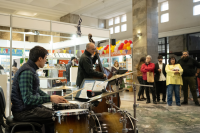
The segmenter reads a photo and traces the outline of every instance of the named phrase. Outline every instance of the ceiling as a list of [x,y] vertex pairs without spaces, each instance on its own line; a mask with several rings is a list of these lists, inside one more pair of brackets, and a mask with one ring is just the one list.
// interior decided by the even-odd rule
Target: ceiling
[[[0,0],[0,13],[6,13],[10,14],[21,15],[39,18],[51,20],[58,20],[63,16],[69,13],[84,15],[102,19],[106,19],[120,15],[124,14],[131,11],[132,9],[132,0]],[[161,2],[165,0],[163,0],[158,0],[158,2]]]

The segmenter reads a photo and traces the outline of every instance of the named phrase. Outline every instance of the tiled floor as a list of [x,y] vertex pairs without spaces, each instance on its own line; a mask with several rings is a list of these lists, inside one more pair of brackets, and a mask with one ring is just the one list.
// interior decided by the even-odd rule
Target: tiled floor
[[[168,106],[167,104],[155,104],[151,103],[146,105],[146,101],[140,101],[136,103],[140,105],[137,108],[137,112],[136,116],[138,120],[137,125],[139,133],[200,133],[200,106],[194,106],[194,102],[190,100],[188,105],[176,106],[175,102],[174,101],[172,106]],[[126,110],[132,114],[133,116],[133,92],[124,92],[120,94],[121,102],[121,109]]]

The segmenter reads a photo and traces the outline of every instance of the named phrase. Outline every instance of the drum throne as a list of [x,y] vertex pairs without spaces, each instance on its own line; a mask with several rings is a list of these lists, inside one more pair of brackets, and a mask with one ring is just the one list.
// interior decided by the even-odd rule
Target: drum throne
[[[22,122],[14,120],[14,117],[12,115],[7,117],[6,118],[4,111],[5,113],[5,109],[6,105],[5,107],[6,104],[4,95],[3,90],[0,86],[0,133],[3,133],[3,131],[2,127],[5,128],[5,133],[42,133],[41,127],[42,129],[42,124],[34,122]],[[5,122],[6,120],[6,124]]]

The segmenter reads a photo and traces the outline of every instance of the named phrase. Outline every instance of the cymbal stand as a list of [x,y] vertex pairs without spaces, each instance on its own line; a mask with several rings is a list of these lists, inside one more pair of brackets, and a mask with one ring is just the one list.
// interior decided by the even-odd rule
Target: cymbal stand
[[96,119],[98,123],[99,127],[96,127],[99,129],[98,133],[102,133],[102,128],[101,130],[100,122],[96,115],[92,110],[92,106],[93,106],[91,102],[89,104],[90,110],[89,111],[88,118],[91,118],[89,117],[94,116]]
[[[118,109],[118,112],[122,114],[124,116],[120,118],[119,122],[124,124],[123,125],[122,133],[127,133],[129,129],[127,128],[126,127],[127,119],[127,115],[130,119],[131,117],[134,121],[138,121],[138,120],[134,118],[130,115],[129,115],[127,111],[123,110],[123,111],[114,104],[111,100],[107,100],[106,103],[111,105]],[[135,125],[133,123],[130,124]],[[135,130],[135,126],[134,129],[132,130]]]
[[[136,86],[137,85],[133,84],[133,88],[134,102],[133,107],[134,113],[133,111],[134,115],[134,119],[137,119],[136,118],[136,106],[137,108],[136,99]],[[136,121],[134,120],[134,133],[136,133]]]

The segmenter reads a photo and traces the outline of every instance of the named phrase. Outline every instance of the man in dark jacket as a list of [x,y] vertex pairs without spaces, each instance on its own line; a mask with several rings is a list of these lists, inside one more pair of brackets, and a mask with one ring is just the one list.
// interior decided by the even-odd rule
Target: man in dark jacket
[[184,101],[180,104],[188,104],[188,85],[189,85],[191,93],[192,93],[193,99],[195,103],[195,105],[199,106],[199,103],[197,98],[196,87],[196,79],[195,74],[196,76],[196,72],[195,68],[200,68],[200,63],[199,63],[195,60],[190,57],[189,58],[189,53],[188,51],[184,51],[183,53],[182,51],[183,55],[182,57],[178,62],[181,66],[183,69],[183,76],[182,74],[183,82],[183,87],[184,97]]
[[63,97],[55,95],[50,96],[42,91],[43,90],[40,90],[39,78],[37,73],[36,72],[39,68],[43,68],[47,60],[48,51],[42,47],[38,46],[36,46],[30,50],[28,62],[23,65],[19,69],[16,73],[13,80],[12,89],[11,99],[12,103],[12,113],[15,119],[19,121],[28,121],[37,122],[45,124],[45,132],[48,133],[54,133],[54,123],[52,119],[52,115],[53,111],[51,109],[47,108],[42,105],[44,103],[50,102],[59,103],[63,103],[67,102]]
[[159,55],[158,58],[158,63],[155,64],[155,71],[154,69],[155,75],[156,90],[157,96],[157,101],[159,104],[160,100],[160,93],[162,93],[163,94],[162,99],[162,100],[165,104],[166,100],[166,77],[165,66],[167,66],[163,63],[162,62],[163,58],[162,55]]
[[78,60],[74,57],[71,57],[71,59],[66,66],[66,75],[67,81],[67,85],[69,85],[70,81],[70,70],[71,66],[78,66],[74,63]]
[[106,77],[106,75],[104,73],[95,71],[93,68],[93,63],[94,65],[97,59],[97,55],[95,55],[92,59],[91,55],[92,56],[96,50],[95,45],[94,43],[89,43],[86,45],[86,49],[82,55],[79,61],[78,73],[77,76],[76,85],[80,87],[81,84],[85,77],[86,78],[100,77],[101,78]]

